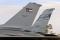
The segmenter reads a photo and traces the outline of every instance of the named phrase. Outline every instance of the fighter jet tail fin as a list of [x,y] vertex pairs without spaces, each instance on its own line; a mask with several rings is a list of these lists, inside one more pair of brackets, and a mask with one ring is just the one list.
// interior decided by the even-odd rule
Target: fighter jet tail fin
[[20,11],[14,16],[4,24],[1,26],[28,26],[32,25],[33,22],[38,11],[41,5],[39,4],[34,3],[30,3],[28,4]]
[[32,29],[32,31],[39,32],[41,32],[45,33],[46,32],[45,29],[46,31],[46,26],[48,23],[52,13],[55,9],[56,8],[52,8],[44,10],[35,23]]

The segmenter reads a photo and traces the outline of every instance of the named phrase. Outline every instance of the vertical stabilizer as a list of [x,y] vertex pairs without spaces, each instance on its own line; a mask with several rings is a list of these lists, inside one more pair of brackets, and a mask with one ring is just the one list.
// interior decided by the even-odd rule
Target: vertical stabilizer
[[40,15],[38,19],[34,25],[34,28],[33,26],[32,31],[39,32],[45,32],[46,26],[47,25],[52,13],[55,9],[56,8],[52,8],[44,10],[42,14]]
[[1,27],[4,26],[11,26],[9,27],[13,26],[17,26],[15,27],[20,26],[18,27],[23,26],[31,26],[33,22],[38,11],[41,5],[39,4],[34,3],[30,3],[28,4],[20,11],[18,13],[5,23],[6,24],[1,25]]

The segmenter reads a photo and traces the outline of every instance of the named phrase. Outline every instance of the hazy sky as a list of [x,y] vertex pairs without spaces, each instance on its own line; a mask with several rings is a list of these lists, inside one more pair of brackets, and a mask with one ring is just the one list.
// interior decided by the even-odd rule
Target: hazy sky
[[23,5],[28,3],[31,2],[43,3],[50,2],[57,2],[55,3],[60,2],[60,0],[41,0],[43,1],[39,0],[0,0],[0,5]]

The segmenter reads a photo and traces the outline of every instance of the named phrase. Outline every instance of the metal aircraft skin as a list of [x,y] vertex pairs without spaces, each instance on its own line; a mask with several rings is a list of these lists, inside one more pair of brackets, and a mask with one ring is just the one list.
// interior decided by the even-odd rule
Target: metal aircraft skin
[[[39,9],[42,5],[39,4],[36,4],[36,3],[30,3],[25,6],[22,10],[20,11],[14,16],[4,24],[3,25],[0,25],[0,31],[2,31],[1,33],[5,35],[6,34],[6,35],[10,35],[10,36],[12,35],[13,37],[15,33],[17,35],[19,32],[20,34],[25,34],[21,36],[27,36],[27,33],[29,36],[38,36],[39,35],[40,36],[40,34],[36,34],[36,32],[42,32],[42,33],[45,33],[46,26],[48,24],[48,22],[51,16],[52,12],[53,12],[54,8],[47,9],[43,11],[43,13],[39,16],[38,20],[35,23],[33,26],[31,26],[37,14],[38,11]],[[41,36],[42,37],[43,35]],[[28,33],[28,32],[30,32]],[[3,31],[2,30],[3,30]],[[32,32],[32,33],[31,32]],[[31,33],[31,34],[30,33]]]
[[[22,10],[15,14],[17,15],[14,16],[4,24],[2,25],[0,25],[0,33],[1,31],[0,36],[6,36],[4,37],[9,36],[18,36],[21,35],[19,36],[23,37],[26,36],[24,37],[31,36],[40,36],[40,34],[37,35],[36,33],[32,33],[27,30],[23,30],[26,28],[31,26],[35,18],[35,16],[36,16],[38,11],[41,6],[40,4],[32,3],[28,3]],[[26,33],[26,31],[27,31],[27,32]],[[18,35],[18,34],[19,34],[20,35]]]
[[56,8],[52,8],[48,9],[45,9],[39,17],[37,21],[35,23],[32,29],[32,31],[39,32],[43,32],[44,34],[46,29],[46,25],[47,25],[52,14],[55,9]]

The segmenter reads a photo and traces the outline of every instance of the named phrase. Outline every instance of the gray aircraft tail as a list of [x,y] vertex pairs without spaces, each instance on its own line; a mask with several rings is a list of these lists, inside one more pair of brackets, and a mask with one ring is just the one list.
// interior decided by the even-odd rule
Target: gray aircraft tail
[[40,15],[38,19],[35,23],[32,29],[32,31],[39,32],[43,32],[44,34],[46,29],[46,25],[47,25],[52,13],[55,9],[56,8],[52,8],[44,10],[42,14]]
[[38,11],[41,6],[42,5],[34,3],[30,3],[28,4],[20,11],[14,16],[4,24],[2,25],[0,25],[2,27],[20,27],[23,26],[21,27],[26,26],[31,26],[33,22]]

